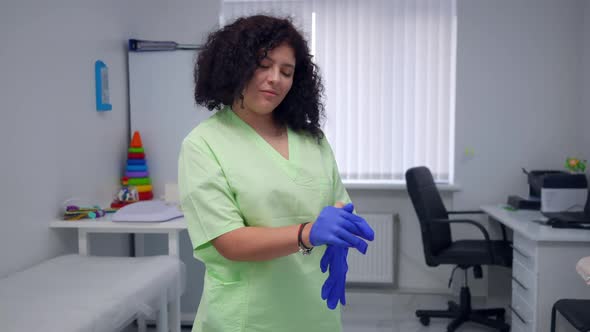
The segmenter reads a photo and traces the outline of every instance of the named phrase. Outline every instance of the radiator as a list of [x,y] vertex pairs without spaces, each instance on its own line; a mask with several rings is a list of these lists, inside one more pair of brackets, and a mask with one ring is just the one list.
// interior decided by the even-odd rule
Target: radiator
[[347,276],[347,282],[353,284],[387,284],[395,286],[396,282],[397,259],[398,245],[398,217],[391,214],[361,214],[375,231],[375,240],[369,243],[368,251],[366,255],[362,255],[355,249],[349,249],[348,261],[349,269]]

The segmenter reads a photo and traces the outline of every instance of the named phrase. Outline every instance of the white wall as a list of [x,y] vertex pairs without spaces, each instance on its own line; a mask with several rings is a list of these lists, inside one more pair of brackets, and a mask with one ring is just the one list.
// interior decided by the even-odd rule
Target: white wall
[[578,130],[583,136],[582,141],[584,157],[588,160],[590,160],[590,128],[589,130],[590,122],[590,1],[586,0],[584,3],[584,14],[583,55],[582,59],[583,77],[582,92],[583,98],[583,102],[581,110],[581,117],[582,121],[579,122]]
[[139,39],[164,40],[172,40],[180,43],[193,44],[200,44],[204,39],[208,33],[214,30],[218,27],[218,21],[221,5],[221,0],[169,0],[165,1],[151,0],[133,0],[130,14],[133,18],[129,21],[129,30],[133,37]]
[[[126,40],[132,38],[169,39],[185,43],[200,42],[205,33],[216,25],[220,6],[218,0],[196,1],[90,1],[62,1],[6,0],[0,4],[0,148],[1,155],[0,170],[0,205],[2,229],[0,233],[0,277],[61,253],[76,250],[75,239],[72,232],[48,230],[49,220],[59,217],[62,202],[69,197],[79,197],[93,204],[107,205],[118,188],[118,180],[123,169],[128,135]],[[114,109],[110,112],[99,113],[95,110],[94,81],[94,62],[97,58],[103,60],[109,67],[110,99]],[[104,254],[125,253],[128,249],[128,242],[125,237],[99,239],[99,251]]]
[[[457,95],[456,104],[456,180],[464,188],[463,192],[456,195],[456,204],[460,207],[502,201],[509,193],[524,192],[526,180],[519,168],[562,168],[566,157],[580,152],[578,125],[581,99],[582,14],[583,2],[579,0],[507,0],[497,1],[475,0],[461,0],[458,9]],[[467,147],[474,150],[473,158],[466,158],[463,152]]]

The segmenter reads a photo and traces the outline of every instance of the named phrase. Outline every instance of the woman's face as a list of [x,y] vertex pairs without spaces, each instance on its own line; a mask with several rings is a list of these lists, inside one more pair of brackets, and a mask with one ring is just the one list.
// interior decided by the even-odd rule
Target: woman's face
[[283,100],[292,86],[295,69],[295,61],[294,50],[288,44],[281,44],[268,52],[266,57],[261,60],[260,65],[255,71],[251,80],[247,83],[243,93],[243,104],[245,108],[260,115],[270,114]]

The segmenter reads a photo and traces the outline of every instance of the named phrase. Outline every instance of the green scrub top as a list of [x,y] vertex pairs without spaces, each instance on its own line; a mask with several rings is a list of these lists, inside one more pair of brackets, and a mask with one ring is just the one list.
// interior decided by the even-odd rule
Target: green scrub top
[[211,241],[221,235],[244,226],[277,227],[297,224],[315,220],[324,206],[333,206],[338,201],[351,202],[343,186],[331,148],[325,138],[319,142],[308,134],[288,130],[289,159],[287,160],[227,106],[194,128],[183,141],[179,159],[179,185],[182,207],[196,258],[206,265],[203,293],[193,328],[196,332],[324,332],[341,331],[340,310],[329,310],[321,297],[321,288],[327,276],[320,271],[320,261],[326,246],[316,247],[308,257],[297,253],[268,261],[256,262],[242,262],[230,261],[217,252]]

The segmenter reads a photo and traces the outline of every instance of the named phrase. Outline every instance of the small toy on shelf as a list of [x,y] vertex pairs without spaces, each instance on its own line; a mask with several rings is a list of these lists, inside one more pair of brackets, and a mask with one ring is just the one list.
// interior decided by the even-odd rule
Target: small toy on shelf
[[139,201],[139,194],[137,190],[134,186],[125,186],[120,189],[115,199],[111,204],[111,208],[117,209],[129,204]]
[[116,211],[114,209],[110,208],[103,209],[98,206],[88,207],[79,207],[75,205],[68,205],[64,213],[64,220],[72,221],[77,220],[83,219],[85,218],[94,219],[102,217],[107,213],[111,213]]
[[137,190],[132,186],[126,186],[119,190],[118,194],[117,195],[117,200],[123,202],[134,202],[139,200],[139,198]]

